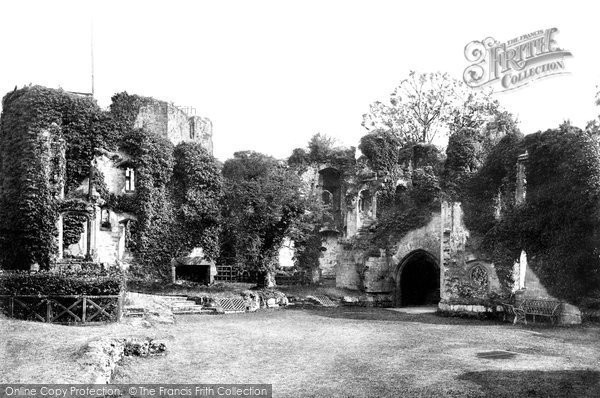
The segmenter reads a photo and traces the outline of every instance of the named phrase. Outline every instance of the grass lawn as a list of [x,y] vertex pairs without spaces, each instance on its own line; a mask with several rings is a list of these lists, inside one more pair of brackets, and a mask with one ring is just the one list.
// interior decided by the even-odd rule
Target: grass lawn
[[109,336],[117,338],[153,336],[161,332],[153,329],[144,329],[123,323],[117,324],[106,324],[98,326],[68,326],[8,319],[0,315],[0,383],[86,383],[90,380],[84,380],[80,365],[76,362],[87,344],[102,337]]
[[[152,329],[138,330],[126,325],[95,327],[76,327],[56,326],[0,319],[0,336],[7,339],[4,352],[0,351],[1,382],[36,381],[56,382],[53,372],[63,375],[62,381],[76,381],[77,372],[72,362],[83,343],[102,335],[124,336],[134,333],[167,338],[169,351],[166,356],[150,358],[127,358],[115,374],[114,383],[273,383],[274,397],[398,397],[402,396],[463,397],[600,397],[600,328],[593,326],[569,328],[552,328],[541,326],[524,326],[454,318],[445,318],[432,314],[404,314],[383,309],[382,308],[288,309],[222,316],[178,316],[176,325],[159,325]],[[504,349],[517,354],[511,358],[501,359],[480,358],[479,353]]]

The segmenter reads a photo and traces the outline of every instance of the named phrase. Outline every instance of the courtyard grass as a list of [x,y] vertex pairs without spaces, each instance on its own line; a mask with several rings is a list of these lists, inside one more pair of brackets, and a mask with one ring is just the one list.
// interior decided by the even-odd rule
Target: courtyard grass
[[[82,345],[100,336],[125,336],[134,333],[166,338],[169,352],[166,356],[147,358],[127,358],[114,376],[114,383],[272,383],[275,397],[466,397],[600,397],[600,329],[597,325],[568,328],[514,325],[457,318],[446,318],[431,314],[407,314],[376,308],[330,308],[273,310],[223,316],[178,316],[176,324],[140,330],[128,325],[110,325],[99,327],[69,327],[0,319],[0,330],[6,349],[0,356],[2,382],[33,381],[40,382],[77,381],[77,372],[73,359]],[[509,359],[488,359],[477,357],[479,352],[506,350],[517,354]]]

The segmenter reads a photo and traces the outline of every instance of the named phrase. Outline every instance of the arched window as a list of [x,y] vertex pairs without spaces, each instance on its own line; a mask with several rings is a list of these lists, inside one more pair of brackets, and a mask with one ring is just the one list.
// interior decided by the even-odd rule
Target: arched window
[[368,190],[364,190],[360,192],[359,197],[359,209],[361,212],[365,212],[370,210],[371,209],[372,201],[372,196],[370,191]]
[[489,275],[487,269],[483,266],[478,264],[471,268],[469,275],[471,283],[477,288],[487,290],[489,287]]
[[331,206],[333,201],[333,197],[332,193],[326,190],[323,190],[322,195],[322,200],[324,205],[327,206]]
[[110,217],[110,210],[107,208],[102,208],[101,211],[101,228],[106,228],[110,229],[111,228]]

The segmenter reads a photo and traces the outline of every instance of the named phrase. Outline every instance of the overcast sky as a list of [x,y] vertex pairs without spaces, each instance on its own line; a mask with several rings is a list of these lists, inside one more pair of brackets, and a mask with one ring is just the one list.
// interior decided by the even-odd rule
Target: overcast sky
[[594,104],[596,86],[600,81],[600,58],[595,30],[600,9],[591,2],[514,1],[484,2],[413,1],[411,6],[401,1],[282,1],[121,1],[110,2],[14,1],[0,3],[0,90],[1,94],[30,83],[63,88],[70,91],[90,92],[90,22],[93,16],[95,52],[96,97],[102,107],[108,106],[112,94],[122,91],[150,96],[196,110],[196,114],[211,118],[214,124],[215,156],[224,161],[237,150],[252,149],[281,158],[289,156],[293,148],[304,146],[314,133],[319,132],[335,137],[343,145],[356,145],[364,131],[361,126],[362,116],[373,101],[386,99],[400,81],[412,70],[423,72],[444,71],[460,79],[467,64],[463,51],[467,42],[491,36],[502,42],[540,29],[557,27],[556,44],[574,54],[564,62],[569,73],[534,82],[521,89],[495,94],[503,105],[518,116],[524,133],[555,127],[566,118],[581,126],[600,113]]

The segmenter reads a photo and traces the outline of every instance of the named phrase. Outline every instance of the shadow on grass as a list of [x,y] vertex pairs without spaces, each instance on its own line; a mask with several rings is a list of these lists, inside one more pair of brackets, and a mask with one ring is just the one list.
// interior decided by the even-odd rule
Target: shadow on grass
[[430,324],[459,325],[464,325],[481,326],[502,324],[497,320],[484,318],[480,319],[471,317],[467,318],[444,316],[437,313],[411,314],[398,312],[376,307],[328,307],[307,306],[303,307],[291,307],[295,310],[303,310],[313,315],[337,319],[352,319],[357,320],[401,322],[416,322]]
[[532,370],[514,371],[491,370],[465,373],[458,377],[458,380],[473,382],[479,386],[483,396],[490,397],[575,397],[579,398],[588,397],[600,397],[600,372],[593,370],[536,371]]

